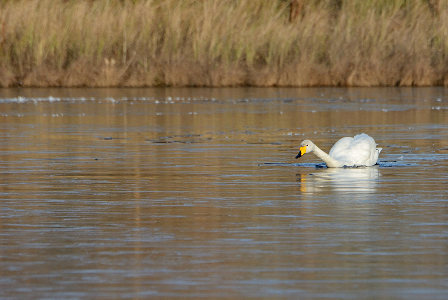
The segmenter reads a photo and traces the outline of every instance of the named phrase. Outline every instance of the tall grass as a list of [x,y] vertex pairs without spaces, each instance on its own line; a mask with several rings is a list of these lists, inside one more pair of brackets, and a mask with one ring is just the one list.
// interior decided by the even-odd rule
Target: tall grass
[[448,85],[448,8],[441,0],[436,11],[430,4],[438,0],[307,0],[297,21],[289,22],[289,0],[147,0],[122,1],[116,0],[2,0],[0,4],[0,86],[156,86],[160,85],[181,86],[231,86],[244,85],[267,86],[305,86],[328,85],[354,86],[409,85]]

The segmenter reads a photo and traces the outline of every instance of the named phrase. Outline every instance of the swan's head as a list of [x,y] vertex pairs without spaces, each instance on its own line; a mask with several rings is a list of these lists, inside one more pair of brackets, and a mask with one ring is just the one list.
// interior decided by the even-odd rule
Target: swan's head
[[314,143],[309,140],[303,140],[300,145],[299,152],[296,157],[296,159],[301,157],[302,156],[306,153],[310,153],[314,151],[315,147]]

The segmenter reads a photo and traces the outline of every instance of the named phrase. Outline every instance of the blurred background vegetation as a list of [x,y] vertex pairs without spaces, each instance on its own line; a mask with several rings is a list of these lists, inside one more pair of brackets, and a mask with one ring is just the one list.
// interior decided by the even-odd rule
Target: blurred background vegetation
[[441,0],[165,0],[0,0],[0,86],[240,86],[244,85],[261,86],[403,86],[448,85],[448,3]]

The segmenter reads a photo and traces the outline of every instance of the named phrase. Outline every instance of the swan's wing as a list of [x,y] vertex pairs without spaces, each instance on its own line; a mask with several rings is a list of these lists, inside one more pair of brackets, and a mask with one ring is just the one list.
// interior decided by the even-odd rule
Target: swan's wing
[[353,138],[351,137],[343,137],[334,144],[329,153],[330,157],[340,162],[344,165],[348,165],[346,166],[352,165],[350,151],[353,140]]
[[373,138],[372,138],[366,134],[359,134],[353,138],[349,137],[345,137],[339,140],[332,148],[329,155],[333,158],[348,166],[370,166],[374,165],[377,161],[379,153],[376,149],[376,144]]
[[347,149],[351,147],[350,146],[353,140],[353,137],[344,137],[342,138],[336,142],[330,150],[329,154],[332,158],[333,157],[335,156],[333,155],[340,156],[338,155]]

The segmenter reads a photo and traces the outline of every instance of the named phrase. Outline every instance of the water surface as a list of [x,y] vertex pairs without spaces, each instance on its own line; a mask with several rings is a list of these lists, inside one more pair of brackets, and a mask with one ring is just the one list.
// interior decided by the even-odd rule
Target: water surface
[[[448,291],[448,90],[443,88],[283,89],[230,88],[222,89],[0,89],[0,298],[194,298],[341,299],[445,299]],[[308,137],[327,152],[337,139],[362,132],[372,135],[382,149],[379,165],[369,168],[326,169],[312,154],[295,161],[300,141]]]

